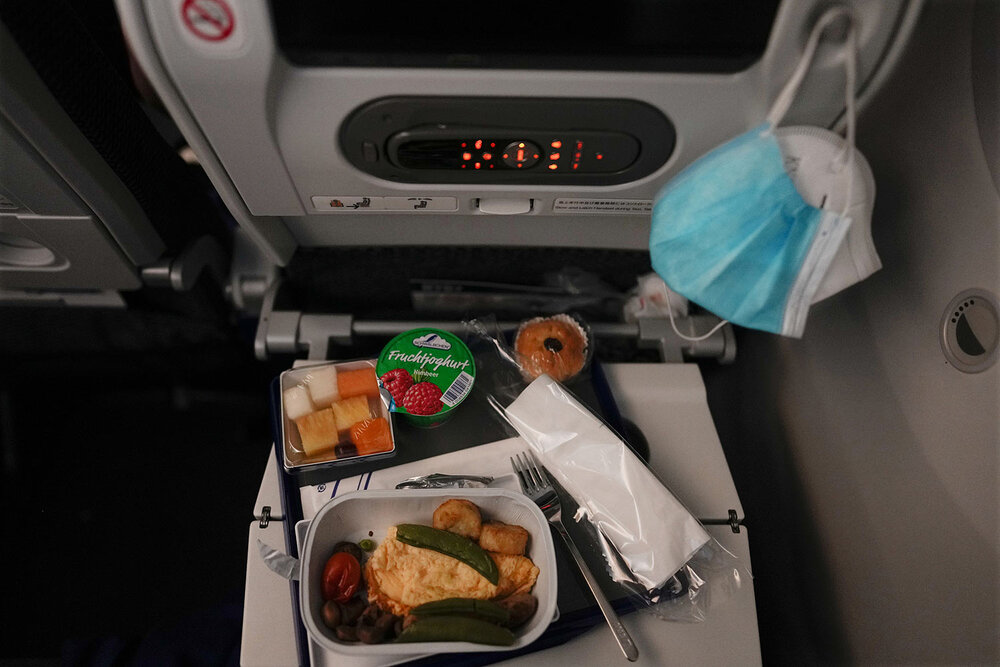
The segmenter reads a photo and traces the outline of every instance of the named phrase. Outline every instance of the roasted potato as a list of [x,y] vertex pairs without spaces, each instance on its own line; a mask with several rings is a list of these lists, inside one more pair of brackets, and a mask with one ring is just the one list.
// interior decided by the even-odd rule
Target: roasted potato
[[479,537],[479,543],[483,550],[512,555],[524,555],[529,535],[528,531],[524,527],[497,522],[490,522],[482,525]]
[[448,531],[475,540],[479,540],[482,527],[482,518],[478,506],[468,500],[460,499],[450,499],[439,506],[433,513],[433,527],[439,529]]

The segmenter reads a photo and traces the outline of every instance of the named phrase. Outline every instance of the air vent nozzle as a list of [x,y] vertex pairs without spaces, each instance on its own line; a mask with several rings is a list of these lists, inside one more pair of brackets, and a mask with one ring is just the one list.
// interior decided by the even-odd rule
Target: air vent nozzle
[[995,296],[983,289],[973,288],[962,292],[952,299],[942,316],[940,333],[942,349],[948,361],[957,369],[966,373],[976,373],[984,371],[996,363],[1000,341],[1000,307]]

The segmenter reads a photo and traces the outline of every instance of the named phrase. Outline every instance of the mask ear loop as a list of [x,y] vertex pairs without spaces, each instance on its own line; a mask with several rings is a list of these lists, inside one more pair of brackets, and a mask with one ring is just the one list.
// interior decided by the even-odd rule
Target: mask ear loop
[[846,174],[847,181],[845,202],[840,216],[846,218],[851,205],[853,194],[854,166],[856,131],[856,98],[855,94],[857,74],[857,38],[854,20],[852,20],[848,30],[847,39],[847,52],[845,58],[845,76],[846,80],[845,99],[846,118],[845,145],[841,152],[834,161],[834,168],[838,173],[847,167]]
[[[847,18],[850,24],[848,37],[851,42],[851,48],[848,60],[853,62],[854,52],[853,44],[854,26],[854,19],[849,9],[845,7],[835,7],[826,11],[819,19],[813,28],[808,39],[800,60],[791,76],[775,100],[766,118],[770,131],[777,127],[789,109],[811,65],[820,40],[825,30],[834,22],[842,18]],[[853,110],[853,85],[850,90],[851,108]]]
[[845,146],[834,161],[834,170],[839,173],[847,166],[846,200],[840,217],[846,217],[853,197],[853,174],[856,128],[856,107],[857,51],[856,20],[850,10],[845,7],[834,7],[824,13],[813,28],[799,62],[788,81],[777,97],[767,117],[768,126],[767,133],[771,132],[778,126],[790,107],[811,65],[823,33],[833,22],[843,18],[848,19],[848,29],[846,38],[845,71],[845,103],[847,122]]
[[675,334],[682,339],[691,342],[696,342],[704,340],[710,337],[725,325],[730,322],[724,319],[715,325],[706,333],[699,336],[688,336],[680,332],[675,322],[672,306],[670,302],[669,290],[665,295],[668,315],[671,326]]

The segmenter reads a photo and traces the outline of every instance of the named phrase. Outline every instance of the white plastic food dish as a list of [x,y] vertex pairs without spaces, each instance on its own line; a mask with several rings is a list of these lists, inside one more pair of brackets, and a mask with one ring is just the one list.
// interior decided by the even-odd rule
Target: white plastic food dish
[[[485,652],[517,650],[530,644],[541,636],[553,619],[556,608],[557,578],[554,547],[548,523],[539,509],[523,494],[503,489],[420,489],[355,492],[339,496],[320,509],[309,525],[301,555],[300,610],[309,637],[325,650],[345,656],[365,656],[425,653]],[[433,512],[441,503],[451,498],[467,499],[479,506],[485,518],[523,526],[530,534],[527,555],[540,570],[533,592],[540,604],[532,618],[514,631],[517,641],[508,647],[463,642],[385,643],[372,645],[340,641],[322,622],[321,578],[324,566],[339,541],[358,541],[369,537],[379,543],[384,539],[388,528],[403,523],[431,524]]]

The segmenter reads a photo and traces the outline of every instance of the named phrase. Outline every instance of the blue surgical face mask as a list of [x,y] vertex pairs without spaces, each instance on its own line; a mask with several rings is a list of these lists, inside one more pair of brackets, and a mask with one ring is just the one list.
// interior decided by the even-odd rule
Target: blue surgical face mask
[[[801,62],[773,107],[766,122],[712,150],[679,173],[660,193],[653,209],[650,247],[652,266],[671,289],[726,320],[743,326],[794,337],[802,336],[809,306],[850,226],[850,219],[844,211],[828,211],[805,203],[786,170],[774,131],[789,106],[812,59],[822,31],[833,21],[844,16],[847,10],[835,9],[824,14],[812,32]],[[848,142],[843,161],[845,181],[850,188],[854,125],[854,28],[848,32]]]

